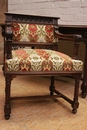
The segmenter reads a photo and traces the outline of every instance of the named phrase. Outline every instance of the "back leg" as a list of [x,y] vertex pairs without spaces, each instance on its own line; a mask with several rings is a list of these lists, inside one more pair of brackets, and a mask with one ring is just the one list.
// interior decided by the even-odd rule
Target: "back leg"
[[4,110],[5,118],[7,121],[10,117],[11,109],[10,100],[11,96],[10,98],[10,94],[11,80],[11,75],[5,75],[5,80],[6,84],[5,91],[5,103]]
[[72,111],[74,115],[77,111],[78,106],[79,107],[78,97],[79,93],[79,84],[81,77],[81,75],[79,73],[76,77],[75,75],[75,83],[74,94],[74,98],[72,104],[72,109],[73,107]]
[[50,95],[53,95],[53,91],[55,88],[54,83],[55,77],[53,76],[51,76],[51,83],[49,88],[50,92]]

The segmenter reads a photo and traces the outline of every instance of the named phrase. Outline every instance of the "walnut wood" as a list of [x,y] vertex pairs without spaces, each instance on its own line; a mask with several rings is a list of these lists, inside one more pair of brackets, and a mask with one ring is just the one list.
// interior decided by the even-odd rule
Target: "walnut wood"
[[11,75],[6,75],[5,78],[6,78],[6,82],[5,93],[6,94],[5,97],[5,104],[4,108],[5,118],[8,119],[10,118],[11,109],[10,100],[10,95],[11,81]]
[[19,14],[14,14],[16,13],[12,14],[14,13],[7,13],[9,12],[5,13],[6,17],[6,22],[11,22],[9,21],[14,22],[27,23],[31,23],[35,24],[33,23],[38,24],[45,24],[54,25],[58,25],[58,21],[59,17],[53,17],[41,16],[33,15]]
[[[73,109],[72,111],[75,115],[76,111],[77,113],[78,103],[79,105],[78,100],[79,82],[81,78],[82,72],[83,71],[52,71],[46,72],[48,71],[42,72],[33,72],[15,71],[17,72],[11,71],[7,71],[4,69],[3,68],[4,72],[6,84],[6,85],[5,94],[6,92],[5,106],[4,110],[5,118],[8,119],[10,118],[11,111],[10,100],[11,100],[10,93],[11,82],[13,78],[14,77],[18,75],[29,75],[40,76],[38,75],[46,76],[50,76],[51,80],[50,86],[49,88],[51,97],[55,96],[54,93],[58,94],[56,96],[64,99],[71,104],[71,105]],[[68,35],[60,34],[58,31],[58,21],[59,17],[53,17],[41,16],[29,15],[21,14],[5,13],[6,17],[5,30],[4,36],[5,40],[5,44],[4,61],[4,65],[5,63],[5,58],[11,59],[10,58],[12,57],[12,46],[31,46],[33,49],[36,45],[36,47],[40,47],[41,45],[41,43],[37,43],[23,42],[16,42],[12,40],[13,32],[12,34],[11,23],[14,22],[27,23],[31,23],[47,25],[53,25],[55,29],[55,34],[54,32],[55,37],[57,37],[64,40],[68,39],[69,40],[73,40],[75,45],[75,49],[74,54],[75,58],[77,57],[78,53],[79,44],[81,40],[81,36],[79,35]],[[57,76],[60,75],[67,75],[71,76],[75,79],[75,83],[74,90],[73,99],[71,100],[67,95],[67,97],[63,94],[59,92],[59,91],[55,89],[55,77],[53,76]],[[46,46],[47,48],[50,47],[54,50],[57,50],[58,43],[44,43],[43,45],[42,43],[42,47]]]
[[82,82],[83,80],[81,87],[82,93],[82,97],[85,98],[87,94],[87,26],[85,25],[59,25],[59,31],[62,33],[67,34],[69,34],[67,33],[72,34],[76,33],[82,35],[82,40],[85,44],[85,53],[84,66],[83,75]]

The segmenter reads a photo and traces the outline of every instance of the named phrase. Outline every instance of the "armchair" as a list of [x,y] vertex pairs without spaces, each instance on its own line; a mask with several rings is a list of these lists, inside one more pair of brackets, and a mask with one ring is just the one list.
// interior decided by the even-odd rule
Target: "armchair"
[[[50,76],[51,81],[50,86],[49,88],[50,92],[49,96],[53,97],[60,97],[62,98],[71,104],[72,108],[72,112],[75,114],[79,105],[78,99],[79,85],[79,81],[80,81],[83,69],[83,62],[77,59],[78,50],[79,44],[81,40],[81,36],[79,35],[64,35],[58,32],[58,17],[34,16],[36,15],[15,14],[13,13],[5,13],[6,17],[5,26],[5,32],[4,61],[3,70],[6,84],[5,85],[5,104],[4,109],[5,119],[9,119],[10,118],[11,110],[11,82],[15,76],[20,75],[48,76]],[[69,97],[67,97],[63,94],[57,90],[56,90],[54,82],[55,80],[55,76],[59,76],[60,75],[64,76],[68,75],[71,76],[75,79],[74,92],[72,101]],[[74,54],[73,58],[67,55],[60,52],[58,52],[58,38],[61,39],[66,40],[66,39],[75,41],[74,42],[74,49],[73,54]],[[56,95],[53,94],[56,93]]]

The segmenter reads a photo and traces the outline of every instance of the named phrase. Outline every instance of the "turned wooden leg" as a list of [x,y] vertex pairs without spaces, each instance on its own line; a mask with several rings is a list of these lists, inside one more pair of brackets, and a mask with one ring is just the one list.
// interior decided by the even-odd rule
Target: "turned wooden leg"
[[49,88],[50,92],[50,95],[53,95],[53,91],[55,87],[54,84],[55,77],[53,76],[51,76],[51,84]]
[[[87,94],[87,41],[85,41],[86,48],[85,49],[85,57],[84,64],[83,77],[82,82],[83,80],[81,87],[82,93],[82,97],[85,98]],[[87,40],[87,34],[86,32],[85,37]]]
[[82,85],[81,86],[82,94],[82,98],[85,98],[87,93],[87,81],[83,81]]
[[10,99],[10,93],[11,79],[11,75],[5,75],[5,80],[6,84],[5,91],[5,103],[4,110],[5,118],[7,121],[10,117],[11,110]]
[[74,98],[72,104],[72,109],[73,107],[72,111],[74,115],[77,111],[78,106],[79,107],[78,97],[79,91],[79,83],[80,79],[78,80],[79,79],[75,79],[75,83],[74,94]]

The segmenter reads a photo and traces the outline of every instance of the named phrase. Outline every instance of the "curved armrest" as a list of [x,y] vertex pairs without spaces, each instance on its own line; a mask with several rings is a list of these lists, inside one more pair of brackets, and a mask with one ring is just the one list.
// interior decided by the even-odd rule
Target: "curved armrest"
[[61,40],[68,40],[77,42],[81,42],[82,40],[82,36],[77,34],[63,34],[57,31],[55,31],[55,36],[59,38]]

